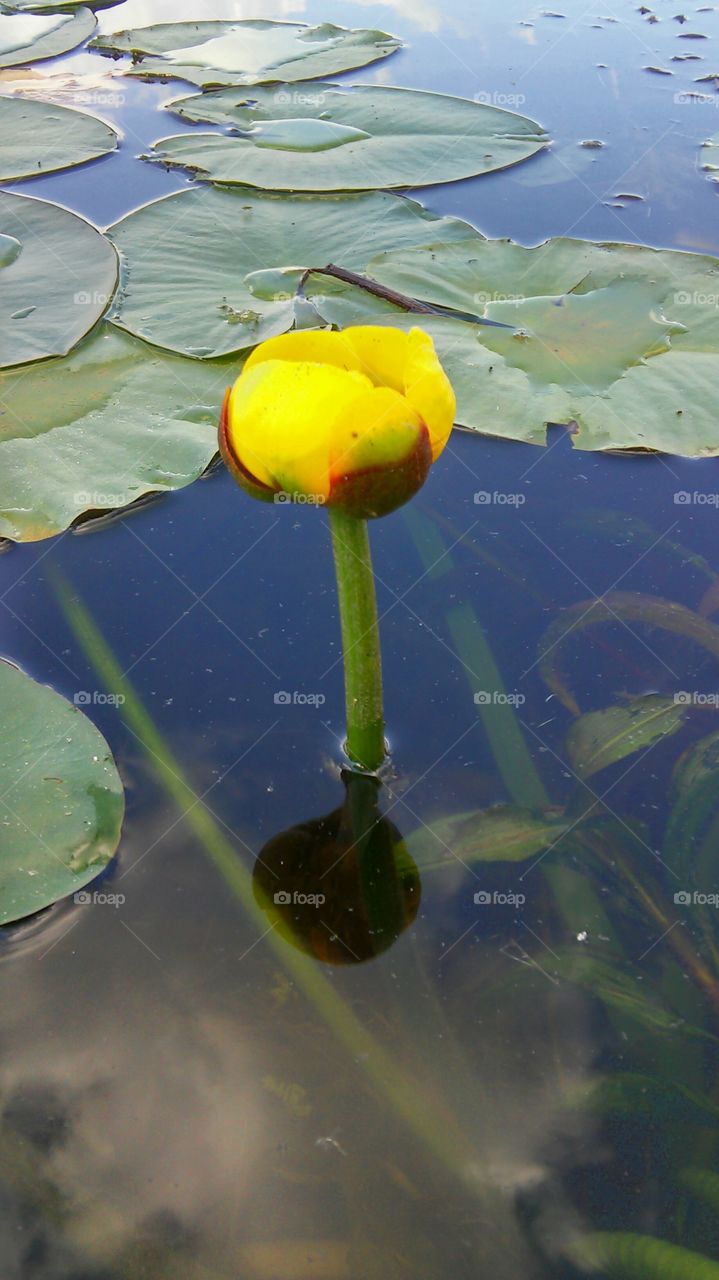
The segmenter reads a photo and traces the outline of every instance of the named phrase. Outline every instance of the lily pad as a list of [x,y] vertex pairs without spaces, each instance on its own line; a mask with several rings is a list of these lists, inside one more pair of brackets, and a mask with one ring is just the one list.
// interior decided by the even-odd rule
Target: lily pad
[[719,455],[719,435],[715,391],[719,376],[719,258],[619,244],[598,244],[559,238],[530,249],[505,240],[485,240],[477,234],[462,246],[456,243],[390,252],[369,262],[366,272],[379,283],[426,302],[509,324],[512,329],[478,327],[473,338],[492,359],[476,359],[471,408],[458,421],[489,434],[539,442],[547,423],[575,424],[574,445],[581,449],[657,450],[694,457]]
[[172,195],[145,206],[114,225],[107,233],[122,257],[121,285],[111,318],[118,325],[156,345],[192,356],[215,356],[247,348],[291,328],[296,321],[295,291],[306,267],[324,264],[330,260],[359,271],[372,256],[386,248],[421,244],[429,240],[454,241],[464,238],[472,229],[458,219],[434,217],[414,202],[389,194],[299,196],[200,188]]
[[117,254],[105,237],[81,217],[46,201],[0,191],[0,368],[68,353],[94,325],[108,305],[117,283]]
[[134,65],[128,74],[151,78],[176,78],[203,86],[243,84],[310,79],[362,66],[384,58],[400,47],[401,41],[381,31],[346,28],[327,23],[312,27],[305,24],[252,19],[237,21],[222,20],[165,23],[98,36],[90,46],[113,57],[127,52],[132,55]]
[[71,13],[24,14],[20,13],[5,14],[0,11],[0,67],[16,66],[53,57],[75,48],[91,36],[96,26],[96,20],[89,7],[78,7]]
[[326,191],[398,188],[442,183],[505,168],[526,159],[544,146],[548,139],[539,125],[525,117],[489,105],[442,94],[372,85],[339,86],[320,83],[247,90],[228,88],[175,101],[170,108],[185,119],[233,126],[233,135],[194,132],[164,139],[154,144],[152,159],[189,168],[212,181],[278,190]]
[[2,0],[2,10],[15,13],[76,12],[80,9],[85,7],[93,11],[109,8],[119,4],[123,0]]
[[225,388],[238,373],[238,360],[211,362],[187,360],[161,352],[104,325],[67,356],[0,375],[0,537],[25,541],[40,540],[62,531],[81,514],[121,508],[147,493],[175,490],[198,478],[216,453],[218,408]]
[[640,750],[646,750],[663,738],[676,732],[684,722],[687,709],[672,698],[655,695],[647,695],[633,699],[624,706],[613,706],[583,715],[573,724],[567,736],[567,747],[572,765],[579,777],[587,779],[596,773]]
[[79,890],[95,878],[112,857],[119,841],[124,810],[123,787],[105,740],[89,719],[77,708],[49,688],[36,682],[8,662],[0,660],[0,713],[4,730],[0,738],[0,826],[3,832],[0,853],[0,925],[19,920]]
[[109,125],[92,115],[63,106],[20,97],[0,96],[0,182],[36,176],[78,165],[112,152],[117,147],[117,135]]

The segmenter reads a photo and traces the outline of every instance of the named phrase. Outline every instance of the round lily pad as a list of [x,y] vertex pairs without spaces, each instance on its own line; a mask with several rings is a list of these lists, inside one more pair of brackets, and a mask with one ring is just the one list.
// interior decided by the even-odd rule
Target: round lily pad
[[119,844],[124,808],[123,787],[106,741],[86,715],[51,689],[38,683],[6,661],[0,660],[0,712],[3,728],[0,743],[0,925],[18,921],[85,887],[107,865]]
[[359,271],[373,255],[387,248],[421,244],[431,240],[462,240],[472,229],[458,219],[434,217],[414,202],[389,194],[295,196],[205,187],[181,192],[152,203],[127,216],[107,231],[122,257],[121,285],[111,318],[122,327],[156,345],[194,356],[215,356],[246,348],[291,328],[296,320],[295,294],[304,268],[334,262]]
[[[695,457],[719,455],[719,421],[716,410],[716,388],[719,381],[719,258],[624,244],[595,244],[561,237],[530,249],[508,241],[484,240],[477,234],[464,244],[433,245],[380,255],[368,264],[367,273],[384,285],[427,302],[508,324],[508,329],[421,319],[424,328],[439,326],[450,349],[447,361],[455,366],[459,403],[458,422],[489,434],[543,443],[546,423],[575,424],[573,442],[580,449],[655,450]],[[373,306],[354,292],[355,314],[366,313]],[[342,307],[343,323],[352,323],[352,302],[346,295]],[[326,302],[322,314],[333,321],[339,313]]]
[[0,368],[65,354],[93,327],[108,305],[117,283],[117,254],[106,238],[83,218],[49,202],[0,191]]
[[304,24],[263,20],[211,21],[165,23],[98,36],[90,46],[113,57],[126,52],[133,56],[133,68],[127,73],[150,78],[177,78],[203,86],[241,84],[310,79],[369,64],[394,52],[402,42],[378,30],[349,29],[329,23],[311,27]]
[[91,36],[96,26],[96,20],[89,7],[78,7],[71,13],[0,13],[0,67],[16,66],[53,57],[75,48]]
[[0,95],[0,181],[9,181],[43,174],[72,167],[112,152],[117,146],[117,135],[109,125],[92,115],[60,105],[25,98]]
[[122,0],[2,0],[2,10],[15,13],[76,12],[80,9],[85,7],[94,11],[112,7],[122,2]]
[[436,93],[371,85],[337,86],[322,82],[252,89],[251,93],[233,87],[172,102],[171,109],[185,119],[232,126],[233,134],[192,133],[166,138],[154,144],[152,159],[188,168],[217,182],[280,190],[352,190],[407,187],[442,183],[509,167],[538,152],[548,140],[540,126],[530,119],[490,105]]
[[102,325],[68,356],[0,374],[0,537],[33,542],[60,532],[82,514],[122,508],[147,493],[175,490],[197,479],[217,452],[217,423],[223,392],[239,373],[238,361],[192,361],[162,352],[125,335],[110,325]]

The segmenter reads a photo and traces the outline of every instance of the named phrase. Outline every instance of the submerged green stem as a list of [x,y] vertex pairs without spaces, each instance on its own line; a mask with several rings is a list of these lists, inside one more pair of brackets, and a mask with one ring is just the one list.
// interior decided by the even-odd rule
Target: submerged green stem
[[338,591],[344,661],[347,726],[346,750],[351,760],[372,773],[380,766],[385,756],[384,721],[382,691],[381,659],[375,589],[366,521],[334,508],[329,510],[329,516]]

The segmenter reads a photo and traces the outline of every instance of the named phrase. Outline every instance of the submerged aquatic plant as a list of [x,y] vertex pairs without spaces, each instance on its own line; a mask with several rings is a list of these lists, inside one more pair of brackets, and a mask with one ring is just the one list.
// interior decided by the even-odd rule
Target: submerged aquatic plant
[[348,755],[357,765],[374,772],[383,761],[385,752],[380,653],[375,593],[366,520],[388,514],[406,502],[422,487],[432,464],[446,446],[454,420],[455,396],[429,337],[417,327],[408,332],[381,326],[361,326],[343,331],[299,331],[268,340],[254,350],[224,401],[219,430],[220,450],[239,486],[261,500],[328,505],[338,587],[345,665]]

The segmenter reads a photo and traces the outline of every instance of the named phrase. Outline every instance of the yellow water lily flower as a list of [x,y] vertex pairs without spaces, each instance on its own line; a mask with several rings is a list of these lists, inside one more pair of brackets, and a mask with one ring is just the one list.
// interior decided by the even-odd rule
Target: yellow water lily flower
[[431,338],[418,327],[406,332],[384,326],[359,326],[340,331],[296,331],[265,341],[252,352],[235,384],[226,393],[219,434],[221,454],[240,485],[255,496],[271,500],[279,493],[284,499],[337,506],[360,518],[384,515],[408,500],[423,485],[430,467],[446,445],[454,421],[456,397],[438,359]]

